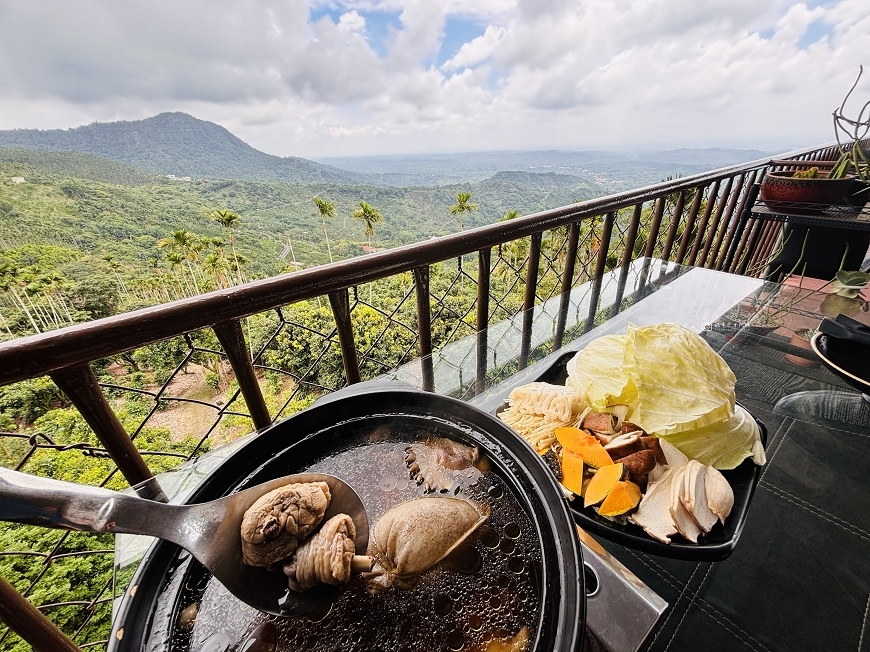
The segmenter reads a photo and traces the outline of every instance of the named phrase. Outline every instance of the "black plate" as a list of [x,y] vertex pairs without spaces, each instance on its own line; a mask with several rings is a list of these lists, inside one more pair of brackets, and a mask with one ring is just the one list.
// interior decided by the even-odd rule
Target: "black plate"
[[[580,508],[583,498],[577,497],[570,503],[575,522],[586,531],[627,547],[659,556],[692,561],[720,561],[728,558],[736,547],[747,518],[750,504],[763,468],[748,458],[736,469],[722,471],[723,476],[727,479],[734,493],[734,506],[724,525],[718,522],[700,543],[694,544],[677,535],[672,536],[672,544],[664,544],[652,538],[641,528],[633,524],[621,525],[598,515],[592,507]],[[566,363],[576,354],[572,352],[562,356],[535,380],[564,386],[567,377]],[[762,445],[766,447],[767,431],[763,423],[753,416],[759,427]]]
[[823,364],[836,375],[840,377],[852,387],[865,394],[870,395],[870,347],[829,336],[823,333],[816,333],[811,340],[811,347],[820,358]]

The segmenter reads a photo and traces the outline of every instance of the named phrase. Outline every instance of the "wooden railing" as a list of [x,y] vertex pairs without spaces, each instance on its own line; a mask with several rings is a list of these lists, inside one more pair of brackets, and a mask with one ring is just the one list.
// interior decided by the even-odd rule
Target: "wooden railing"
[[[758,185],[771,161],[764,159],[542,212],[426,241],[35,335],[0,344],[0,386],[48,375],[85,419],[99,441],[60,445],[34,433],[15,468],[26,470],[35,451],[48,449],[60,454],[101,454],[110,456],[129,484],[143,497],[166,500],[145,459],[166,452],[139,450],[136,437],[161,403],[175,399],[167,394],[168,381],[154,391],[132,390],[152,396],[155,406],[139,427],[128,433],[103,392],[128,389],[99,383],[91,364],[169,338],[185,337],[190,355],[204,350],[191,342],[190,334],[211,328],[222,350],[208,351],[229,361],[240,390],[224,405],[214,404],[215,420],[191,455],[196,455],[223,417],[247,413],[255,430],[287,415],[286,406],[270,413],[258,380],[264,369],[282,372],[268,365],[268,353],[278,335],[300,327],[282,313],[288,306],[327,297],[335,327],[321,331],[325,357],[335,342],[340,352],[345,384],[358,382],[418,356],[425,390],[435,389],[430,357],[434,348],[468,334],[478,338],[478,351],[486,351],[486,333],[491,321],[523,313],[523,337],[517,363],[521,369],[529,362],[532,307],[561,293],[564,314],[570,288],[591,281],[592,293],[606,272],[642,256],[757,276],[774,250],[781,224],[752,220],[750,212]],[[77,649],[74,644],[42,616],[51,606],[32,607],[0,579],[0,615],[22,638],[43,649]],[[361,309],[375,309],[388,328],[401,328],[410,343],[403,354],[388,362],[378,359],[377,343],[362,348],[355,338],[353,315]],[[467,302],[457,307],[447,300],[450,292],[431,287],[432,266],[455,264],[455,282],[476,285]],[[414,280],[395,307],[379,305],[358,288],[405,274]],[[244,319],[272,312],[277,324],[275,334],[255,350],[245,336]],[[839,153],[834,145],[781,154],[777,159],[832,161]],[[292,374],[295,387],[323,392],[332,389],[307,371]],[[84,623],[111,600],[99,594],[85,606]],[[559,349],[565,333],[565,319],[559,319],[552,346]],[[481,389],[487,362],[478,360],[475,388]],[[31,595],[43,574],[21,590]],[[78,642],[87,648],[104,643],[98,640]],[[15,433],[0,433],[0,437],[24,437]],[[46,647],[45,640],[55,640],[53,648]]]

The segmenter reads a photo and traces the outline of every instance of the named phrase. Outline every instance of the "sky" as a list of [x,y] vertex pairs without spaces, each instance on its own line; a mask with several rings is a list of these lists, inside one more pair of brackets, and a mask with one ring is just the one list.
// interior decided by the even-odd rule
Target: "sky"
[[845,111],[854,116],[870,97],[870,2],[864,0],[793,2],[786,0],[275,0],[126,0],[0,0],[0,128],[69,128],[95,122],[142,119],[165,111],[180,111],[218,123],[263,152],[316,159],[337,156],[546,149],[640,151],[689,147],[729,147],[779,151],[833,141],[831,112],[838,107],[863,65],[868,68]]

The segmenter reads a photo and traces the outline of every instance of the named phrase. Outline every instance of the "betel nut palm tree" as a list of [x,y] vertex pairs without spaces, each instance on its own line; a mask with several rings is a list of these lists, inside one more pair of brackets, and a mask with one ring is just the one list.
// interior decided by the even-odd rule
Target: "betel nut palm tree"
[[210,214],[210,218],[218,223],[226,229],[229,242],[232,250],[237,274],[238,282],[243,283],[239,262],[239,258],[234,247],[235,241],[232,229],[238,227],[241,218],[238,214],[227,209],[220,209],[214,211]]
[[364,233],[368,240],[369,247],[371,247],[371,239],[374,234],[374,225],[383,221],[383,218],[379,210],[365,201],[361,201],[356,209],[352,213],[352,217],[360,220],[364,222],[366,227]]
[[325,200],[319,197],[315,197],[313,200],[319,212],[321,219],[330,262],[333,262],[333,258],[327,232],[326,222],[326,218],[335,218],[336,214],[335,206],[333,202]]
[[470,202],[471,196],[471,192],[461,191],[457,193],[457,204],[451,206],[450,211],[451,216],[459,215],[461,227],[464,230],[464,217],[466,213],[470,213],[475,211],[478,209],[478,205]]

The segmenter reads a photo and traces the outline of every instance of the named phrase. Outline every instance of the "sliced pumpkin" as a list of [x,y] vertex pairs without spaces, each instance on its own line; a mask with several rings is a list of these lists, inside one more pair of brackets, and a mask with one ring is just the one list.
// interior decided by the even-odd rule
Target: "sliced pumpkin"
[[562,477],[561,480],[563,485],[578,496],[583,494],[583,478],[584,460],[582,456],[564,447],[562,451],[561,470]]
[[570,450],[583,456],[584,461],[587,465],[597,468],[613,464],[613,461],[598,439],[587,431],[574,427],[569,427],[556,428],[555,435],[564,449]]
[[641,491],[638,485],[630,481],[620,481],[615,484],[599,507],[598,513],[603,516],[617,516],[625,513],[635,508],[639,503],[642,497]]
[[604,500],[612,489],[623,477],[625,470],[623,464],[617,463],[604,466],[598,469],[590,481],[586,489],[584,496],[584,507],[588,507],[599,503]]

